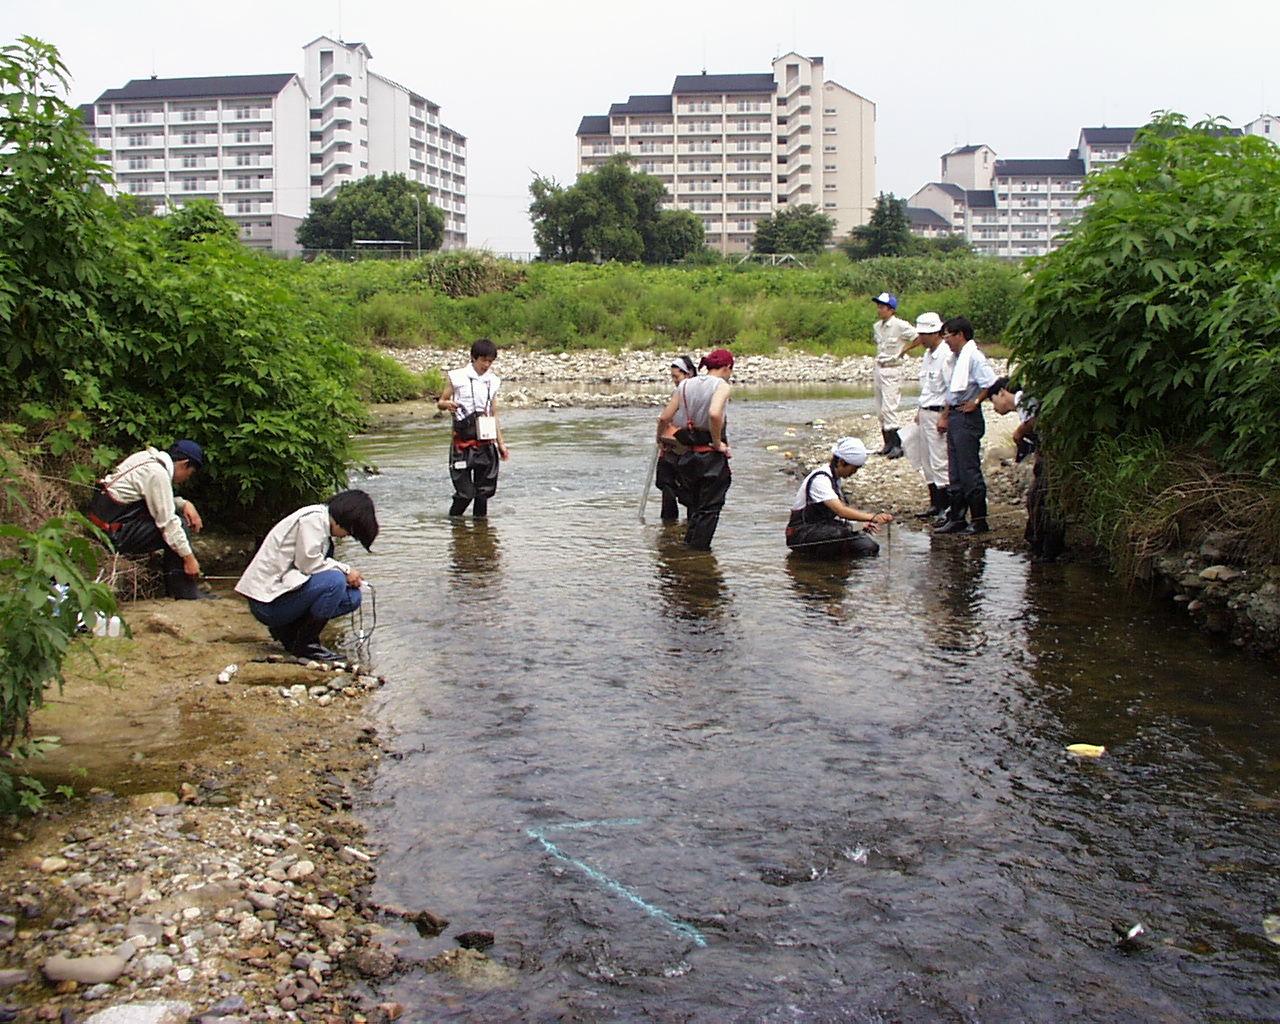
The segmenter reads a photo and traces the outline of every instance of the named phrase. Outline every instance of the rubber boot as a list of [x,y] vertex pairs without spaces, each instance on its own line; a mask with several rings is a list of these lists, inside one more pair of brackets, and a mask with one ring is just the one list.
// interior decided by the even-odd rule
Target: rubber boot
[[893,445],[891,443],[891,432],[882,428],[883,446],[881,450],[877,454],[883,456],[887,456],[892,449]]
[[982,497],[974,499],[970,504],[971,520],[964,532],[968,534],[979,534],[989,532],[989,526],[987,520],[987,505],[984,493]]
[[470,502],[469,500],[456,495],[453,500],[448,514],[452,517],[457,517],[463,515]]
[[934,534],[953,534],[962,532],[967,529],[966,517],[967,505],[958,489],[949,488],[948,492],[951,502],[944,521],[935,527]]
[[661,520],[665,523],[677,522],[679,518],[679,507],[676,499],[674,495],[663,491],[661,510]]
[[886,458],[891,459],[901,458],[905,456],[905,452],[903,448],[898,430],[894,429],[886,432],[889,449],[885,452]]
[[946,501],[944,493],[937,485],[930,483],[928,486],[930,498],[930,507],[915,517],[921,520],[933,519],[943,514],[946,509]]
[[167,574],[165,579],[166,593],[175,600],[211,600],[218,599],[213,595],[207,594],[200,589],[198,579],[180,572]]
[[474,501],[473,512],[474,518],[482,518],[487,517],[487,510],[488,498],[477,496]]
[[296,631],[293,641],[288,648],[289,652],[296,657],[309,660],[322,661],[335,661],[342,660],[342,656],[320,644],[319,640],[321,633],[328,621],[308,613],[296,622]]

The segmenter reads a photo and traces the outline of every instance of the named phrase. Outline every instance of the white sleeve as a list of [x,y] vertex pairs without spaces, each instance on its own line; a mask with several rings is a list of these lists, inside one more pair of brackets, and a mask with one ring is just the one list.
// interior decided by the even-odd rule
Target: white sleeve
[[142,487],[148,510],[164,538],[166,545],[181,557],[185,558],[193,552],[181,519],[177,514],[171,481],[163,464],[156,461],[145,469],[145,479]]

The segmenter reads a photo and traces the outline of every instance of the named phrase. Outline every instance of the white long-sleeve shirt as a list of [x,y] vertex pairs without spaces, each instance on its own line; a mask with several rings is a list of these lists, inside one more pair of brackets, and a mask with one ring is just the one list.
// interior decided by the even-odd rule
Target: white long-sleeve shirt
[[145,499],[148,511],[164,538],[166,545],[182,558],[193,553],[179,514],[186,506],[186,500],[173,494],[174,467],[172,459],[167,452],[149,447],[121,461],[114,472],[103,478],[102,483],[108,495],[119,504],[127,505]]
[[324,503],[301,508],[280,521],[272,529],[235,586],[235,591],[249,598],[267,603],[302,586],[312,575],[327,570],[338,570],[346,574],[350,572],[349,566],[328,556],[331,534],[329,508]]

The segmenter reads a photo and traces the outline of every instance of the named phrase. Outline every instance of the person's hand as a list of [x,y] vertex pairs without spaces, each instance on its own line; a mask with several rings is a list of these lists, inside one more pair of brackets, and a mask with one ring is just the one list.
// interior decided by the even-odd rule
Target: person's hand
[[947,430],[947,421],[945,415],[940,418],[936,426],[936,429],[939,434],[946,434]]
[[878,532],[879,528],[875,521],[873,520],[864,524],[862,532],[872,535]]
[[203,525],[202,520],[194,504],[188,501],[184,505],[182,516],[187,525],[196,532],[200,532]]
[[975,401],[970,401],[963,404],[960,408],[964,413],[971,413],[975,411],[979,408],[979,403]]
[[729,457],[730,453],[729,445],[723,441],[714,441],[711,446],[713,450],[723,454],[727,457]]
[[460,408],[459,402],[449,399],[442,399],[437,402],[437,408],[447,411],[455,411]]
[[197,559],[192,553],[183,558],[183,569],[186,576],[194,579],[200,576],[201,570]]
[[874,523],[892,523],[894,519],[893,515],[887,512],[882,512],[874,514],[872,521]]
[[501,460],[505,461],[509,460],[510,456],[509,449],[501,442],[498,443],[498,448]]
[[918,409],[915,415],[914,422],[918,425],[920,421],[920,417]]
[[358,570],[352,569],[346,574],[346,578],[348,587],[359,588],[363,582],[363,576]]

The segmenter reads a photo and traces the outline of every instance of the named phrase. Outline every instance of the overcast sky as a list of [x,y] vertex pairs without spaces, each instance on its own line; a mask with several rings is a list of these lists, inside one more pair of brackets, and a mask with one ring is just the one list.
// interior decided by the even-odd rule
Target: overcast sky
[[905,196],[939,175],[939,156],[957,144],[987,143],[1003,158],[1063,158],[1075,144],[1081,126],[1142,124],[1153,109],[1174,109],[1194,118],[1222,114],[1237,126],[1280,104],[1276,56],[1280,35],[1280,0],[925,0],[872,3],[865,0],[537,0],[459,0],[423,3],[364,0],[261,0],[246,6],[149,0],[0,0],[4,43],[29,34],[57,45],[73,76],[71,102],[84,103],[134,78],[302,72],[302,45],[323,34],[366,43],[374,57],[372,69],[441,104],[443,122],[468,137],[469,243],[502,251],[531,250],[527,187],[535,172],[571,183],[576,172],[575,128],[583,114],[602,114],[630,94],[665,94],[678,73],[769,73],[773,57],[791,50],[825,59],[826,76],[877,103],[877,189]]

